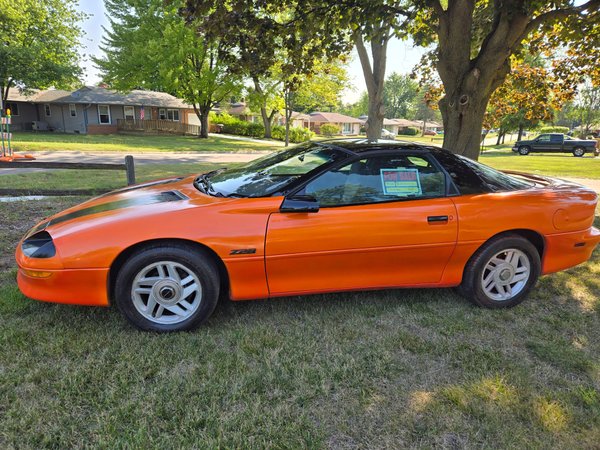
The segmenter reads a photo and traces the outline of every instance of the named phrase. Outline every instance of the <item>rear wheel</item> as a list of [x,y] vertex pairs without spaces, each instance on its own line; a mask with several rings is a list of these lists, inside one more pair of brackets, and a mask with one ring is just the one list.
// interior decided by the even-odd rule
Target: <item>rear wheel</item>
[[536,282],[541,270],[540,256],[536,248],[527,240],[517,235],[505,235],[492,240],[474,254],[468,263],[465,269],[462,282],[458,289],[460,293],[478,306],[490,308],[503,308],[515,306],[523,301]]
[[190,247],[172,244],[167,246],[158,245],[145,248],[135,254],[123,265],[116,278],[115,301],[118,307],[127,319],[139,329],[162,332],[191,330],[197,327],[211,315],[217,303],[219,292],[219,283],[218,270],[209,256]]
[[582,147],[575,147],[572,152],[575,157],[582,157],[585,153],[585,149]]
[[518,152],[519,154],[524,156],[529,154],[530,152],[530,147],[526,146],[521,146],[518,148]]

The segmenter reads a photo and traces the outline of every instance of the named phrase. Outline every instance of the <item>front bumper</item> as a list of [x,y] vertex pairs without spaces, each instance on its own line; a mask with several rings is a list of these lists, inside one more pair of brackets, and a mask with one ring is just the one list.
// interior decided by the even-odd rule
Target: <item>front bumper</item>
[[513,146],[515,147],[511,147],[513,148],[511,149],[513,152],[517,152],[518,151],[518,147],[517,146]]
[[49,302],[94,306],[109,306],[107,291],[109,269],[38,270],[32,270],[19,267],[17,281],[19,288],[24,295],[32,299]]

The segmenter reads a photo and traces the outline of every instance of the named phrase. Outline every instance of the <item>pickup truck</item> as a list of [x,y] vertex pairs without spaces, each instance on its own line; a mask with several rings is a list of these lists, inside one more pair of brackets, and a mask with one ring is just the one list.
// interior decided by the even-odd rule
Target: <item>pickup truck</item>
[[532,152],[571,152],[575,157],[580,157],[589,152],[593,152],[597,157],[596,140],[582,140],[573,138],[563,134],[549,133],[547,134],[542,134],[532,140],[527,140],[517,141],[512,148],[512,152],[517,152],[521,155],[527,155]]

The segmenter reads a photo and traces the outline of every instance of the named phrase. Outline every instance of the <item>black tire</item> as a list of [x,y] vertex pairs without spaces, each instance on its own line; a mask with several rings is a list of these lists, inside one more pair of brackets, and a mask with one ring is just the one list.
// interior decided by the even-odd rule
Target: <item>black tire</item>
[[575,147],[572,152],[575,157],[583,157],[586,152],[585,148],[581,147]]
[[520,146],[518,149],[518,153],[523,156],[527,155],[529,154],[531,150],[529,146]]
[[[527,296],[539,277],[541,270],[540,254],[532,243],[519,235],[507,234],[494,238],[479,249],[469,260],[464,270],[462,283],[457,289],[458,293],[471,301],[477,306],[489,308],[506,308],[515,306],[522,302]],[[501,295],[497,292],[488,294],[484,290],[484,277],[490,274],[489,265],[493,257],[504,251],[516,249],[520,251],[528,261],[529,267],[529,275],[523,284],[516,283],[515,287],[519,284],[519,290],[514,295],[502,300],[492,298],[493,295]],[[501,272],[501,265],[498,265],[498,279]],[[526,262],[519,259],[519,263]]]
[[[213,312],[219,299],[219,278],[217,266],[207,253],[186,245],[173,243],[164,245],[158,244],[150,245],[134,253],[120,269],[117,275],[115,285],[115,303],[127,320],[141,330],[161,332],[186,331],[198,328]],[[134,281],[140,290],[148,290],[152,293],[135,294],[133,290]],[[147,278],[157,280],[148,282],[148,287],[141,286]],[[155,277],[145,278],[148,273],[156,273]],[[150,295],[153,295],[152,308],[150,308]],[[186,290],[191,287],[191,293],[186,295]],[[180,315],[176,314],[177,311],[181,311]]]

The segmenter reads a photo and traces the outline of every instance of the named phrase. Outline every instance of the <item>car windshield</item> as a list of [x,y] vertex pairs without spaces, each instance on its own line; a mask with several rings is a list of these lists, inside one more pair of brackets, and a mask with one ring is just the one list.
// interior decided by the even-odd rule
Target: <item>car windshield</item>
[[210,173],[198,178],[203,184],[198,183],[194,184],[200,189],[204,184],[206,193],[218,196],[241,197],[261,197],[268,196],[283,189],[292,182],[314,170],[339,158],[346,157],[350,154],[335,146],[322,143],[307,143],[255,160],[244,166]]
[[459,159],[476,173],[489,189],[493,191],[516,190],[527,189],[533,187],[535,184],[510,176],[485,165],[460,155],[456,155]]

